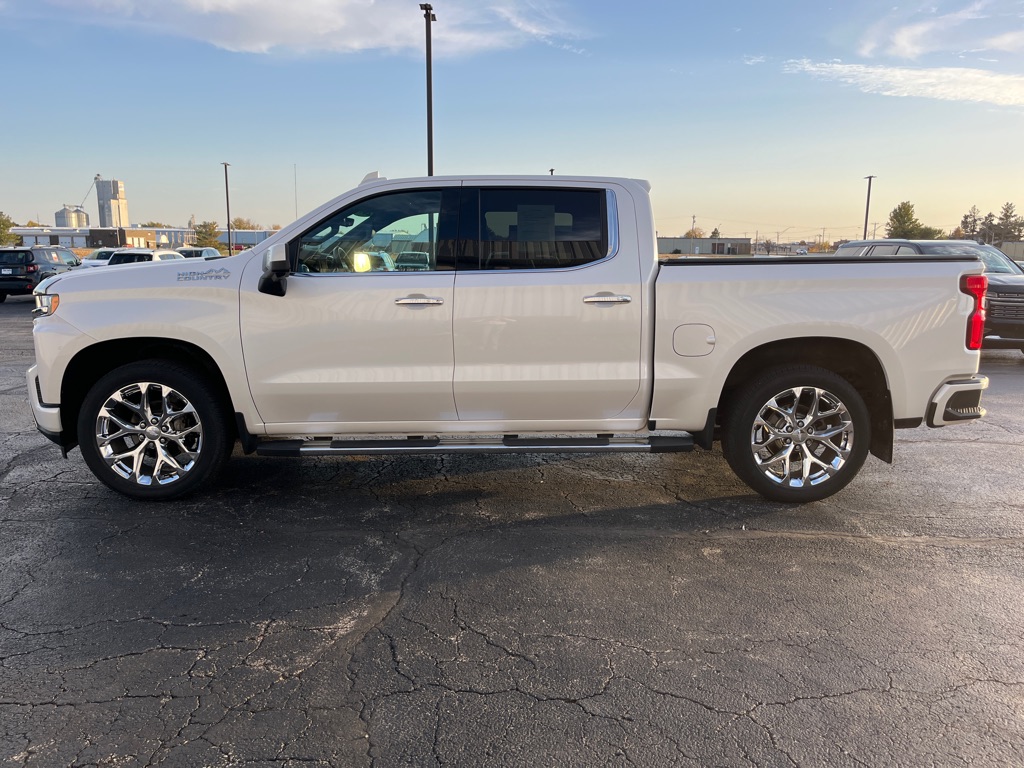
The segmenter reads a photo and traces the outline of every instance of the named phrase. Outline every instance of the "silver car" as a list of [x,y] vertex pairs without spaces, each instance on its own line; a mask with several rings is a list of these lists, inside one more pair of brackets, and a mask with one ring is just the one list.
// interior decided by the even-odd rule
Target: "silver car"
[[107,265],[111,266],[135,263],[143,263],[166,260],[185,259],[182,255],[175,251],[163,249],[137,248],[125,248],[114,252],[107,261]]

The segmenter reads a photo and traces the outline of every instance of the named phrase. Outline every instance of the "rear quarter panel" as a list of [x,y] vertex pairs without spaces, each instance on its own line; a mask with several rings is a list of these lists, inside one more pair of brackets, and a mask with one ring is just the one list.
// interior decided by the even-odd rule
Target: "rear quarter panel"
[[[895,419],[924,417],[929,397],[947,377],[976,372],[981,353],[968,351],[965,345],[966,321],[973,307],[972,299],[959,291],[959,275],[981,273],[981,264],[973,261],[940,261],[834,262],[753,259],[742,262],[715,263],[709,259],[662,266],[656,282],[655,347],[655,385],[651,416],[661,428],[698,429],[704,426],[709,408],[715,408],[729,373],[742,356],[758,347],[778,340],[818,337],[852,340],[870,349],[882,364],[891,394]],[[686,323],[710,326],[714,342],[706,351],[693,347],[678,351],[674,345],[675,330]]]

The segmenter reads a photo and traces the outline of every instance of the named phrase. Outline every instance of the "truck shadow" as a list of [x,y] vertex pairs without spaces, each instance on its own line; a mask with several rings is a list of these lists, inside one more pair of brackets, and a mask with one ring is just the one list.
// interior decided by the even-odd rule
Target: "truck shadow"
[[235,524],[246,521],[300,526],[310,519],[355,531],[379,531],[395,534],[412,529],[424,534],[448,535],[474,529],[516,525],[659,526],[679,533],[750,522],[793,508],[768,502],[755,495],[733,475],[718,450],[707,453],[611,455],[522,454],[323,458],[291,460],[235,457],[214,492],[197,500],[207,516],[212,509]]

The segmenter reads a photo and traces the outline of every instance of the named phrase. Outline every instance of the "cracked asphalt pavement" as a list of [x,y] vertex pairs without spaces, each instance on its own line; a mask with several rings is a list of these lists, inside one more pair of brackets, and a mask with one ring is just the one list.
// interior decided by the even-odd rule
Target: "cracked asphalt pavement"
[[30,299],[10,298],[0,312],[0,766],[350,766],[1021,765],[1024,752],[1024,437],[1024,354],[985,353],[988,419],[964,426],[898,432],[894,466],[871,459],[851,487],[823,502],[791,508],[754,497],[729,471],[719,450],[678,455],[378,457],[288,460],[236,456],[215,492],[176,503],[142,504],[120,497],[92,478],[76,450],[67,460],[34,429],[23,376],[32,361]]

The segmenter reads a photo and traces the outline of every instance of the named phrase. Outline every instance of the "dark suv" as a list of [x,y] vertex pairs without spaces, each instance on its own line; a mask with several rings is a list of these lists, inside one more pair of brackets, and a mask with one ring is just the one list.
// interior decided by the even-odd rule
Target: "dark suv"
[[842,245],[836,252],[837,257],[871,257],[914,254],[955,255],[969,254],[978,256],[983,263],[989,280],[983,347],[987,349],[1019,349],[1024,353],[1024,269],[994,246],[968,241],[947,240],[917,241],[891,239],[891,240],[856,241]]
[[17,246],[15,247],[0,247],[0,303],[6,300],[8,295],[24,295],[31,294],[36,285],[43,279],[76,267],[81,263],[72,251],[59,246]]

